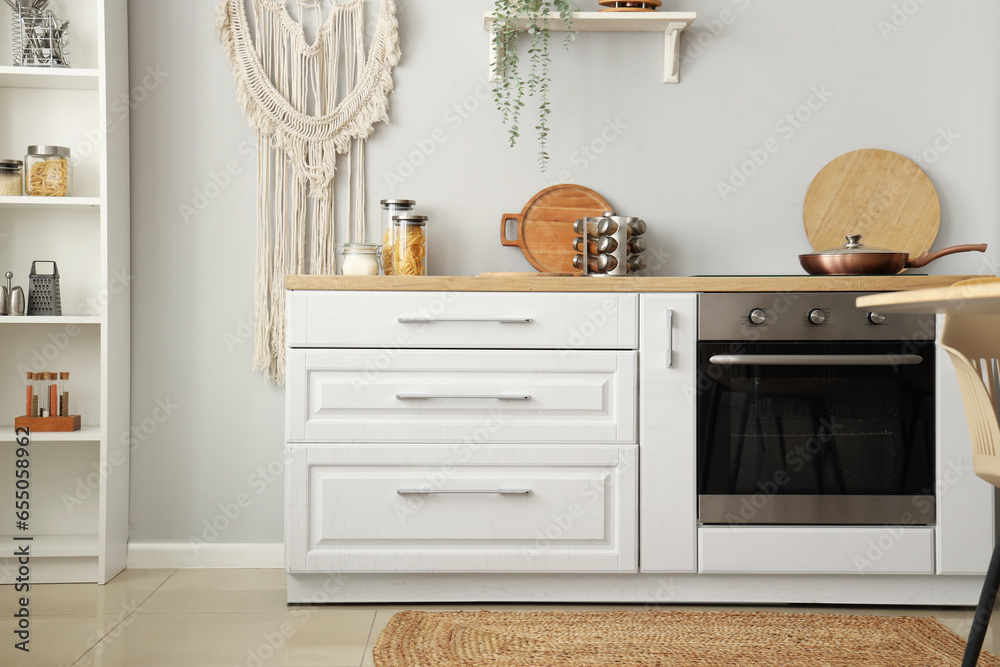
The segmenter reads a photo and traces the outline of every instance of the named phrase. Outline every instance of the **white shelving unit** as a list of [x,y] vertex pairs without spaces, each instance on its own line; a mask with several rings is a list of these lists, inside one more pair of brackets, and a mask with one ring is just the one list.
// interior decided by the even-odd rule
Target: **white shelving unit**
[[[70,69],[47,69],[0,66],[0,112],[6,121],[0,129],[0,157],[22,158],[29,144],[51,144],[71,147],[74,161],[74,197],[61,198],[0,197],[0,273],[14,271],[13,283],[29,291],[28,275],[32,260],[55,260],[59,265],[63,317],[0,316],[0,345],[5,363],[0,369],[0,583],[10,583],[17,574],[14,560],[2,557],[14,553],[14,417],[24,413],[24,374],[28,371],[70,371],[71,412],[82,415],[83,429],[70,433],[32,433],[31,438],[31,515],[29,530],[16,536],[32,536],[31,582],[107,582],[125,568],[128,533],[130,414],[130,302],[129,133],[128,118],[111,109],[116,100],[128,99],[127,0],[76,0],[53,8],[60,18],[70,20]],[[10,62],[10,35],[7,21],[1,21],[0,62]],[[7,8],[0,3],[0,17],[9,16]]]
[[[680,79],[680,34],[696,20],[697,14],[692,12],[577,12],[573,14],[572,28],[578,32],[664,32],[664,83],[678,83]],[[494,30],[494,15],[488,12],[484,18],[484,29],[490,33],[490,81],[494,80],[493,64],[497,61],[493,38]],[[567,27],[566,22],[556,13],[549,13],[548,25],[549,31],[565,31]],[[531,22],[526,18],[522,18],[517,25],[520,30],[526,30]]]

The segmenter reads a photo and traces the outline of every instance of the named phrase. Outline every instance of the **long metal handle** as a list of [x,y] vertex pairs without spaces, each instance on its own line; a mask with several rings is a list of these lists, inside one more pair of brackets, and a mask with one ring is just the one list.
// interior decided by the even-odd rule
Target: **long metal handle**
[[667,353],[666,366],[668,368],[672,368],[673,362],[673,313],[672,309],[668,309],[666,313],[667,317],[666,321],[667,339],[667,348],[666,355]]
[[486,489],[482,490],[468,489],[442,489],[438,490],[424,489],[397,489],[397,494],[402,495],[432,495],[455,494],[479,494],[502,495],[527,495],[531,493],[531,489]]
[[436,318],[414,317],[398,317],[397,322],[403,324],[420,324],[443,323],[449,322],[458,323],[487,323],[510,324],[527,324],[532,322],[532,318]]
[[444,399],[454,399],[473,400],[477,399],[486,400],[511,400],[526,401],[531,399],[530,394],[492,394],[488,395],[482,394],[407,394],[399,393],[394,396],[398,400],[421,400]]
[[923,357],[919,355],[890,354],[874,355],[760,355],[749,354],[745,355],[713,355],[709,360],[713,365],[732,366],[758,365],[763,366],[795,366],[818,365],[841,366],[894,366],[917,365],[923,362]]

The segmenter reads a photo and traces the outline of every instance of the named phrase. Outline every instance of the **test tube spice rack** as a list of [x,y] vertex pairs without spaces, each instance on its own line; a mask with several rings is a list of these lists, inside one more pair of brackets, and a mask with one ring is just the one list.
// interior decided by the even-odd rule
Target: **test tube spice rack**
[[43,372],[37,373],[27,372],[25,385],[26,407],[25,415],[15,418],[15,428],[28,428],[34,432],[68,432],[81,430],[81,415],[70,415],[69,372]]

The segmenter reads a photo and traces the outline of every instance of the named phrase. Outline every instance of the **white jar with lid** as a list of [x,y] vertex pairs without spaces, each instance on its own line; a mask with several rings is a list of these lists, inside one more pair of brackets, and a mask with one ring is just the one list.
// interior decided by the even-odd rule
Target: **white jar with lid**
[[379,248],[378,244],[360,243],[346,243],[341,246],[341,252],[343,256],[342,269],[342,275],[367,276],[377,276],[379,272]]

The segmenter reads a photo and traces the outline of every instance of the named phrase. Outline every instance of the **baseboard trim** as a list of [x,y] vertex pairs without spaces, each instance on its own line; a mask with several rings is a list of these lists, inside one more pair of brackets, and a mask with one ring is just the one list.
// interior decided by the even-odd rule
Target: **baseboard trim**
[[285,569],[284,548],[283,543],[218,543],[214,544],[200,543],[141,543],[129,542],[127,549],[127,567],[141,569],[180,568],[248,568],[252,569],[265,568]]

